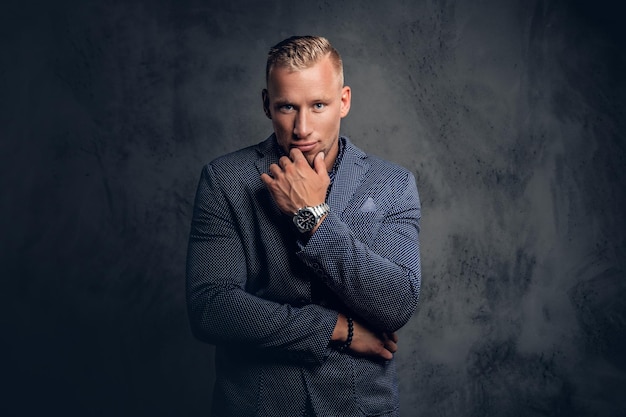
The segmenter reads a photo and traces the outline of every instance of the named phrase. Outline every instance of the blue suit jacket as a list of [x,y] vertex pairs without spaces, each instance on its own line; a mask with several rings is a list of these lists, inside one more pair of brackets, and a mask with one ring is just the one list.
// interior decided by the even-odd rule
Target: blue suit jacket
[[377,330],[395,332],[408,321],[417,306],[420,284],[419,232],[420,204],[413,174],[406,169],[366,154],[345,138],[344,153],[327,201],[332,210],[308,242],[295,230],[290,217],[281,213],[259,176],[280,158],[274,135],[259,144],[221,157],[204,166],[197,191],[190,236],[187,264],[187,298],[191,326],[196,338],[216,345],[216,379],[213,403],[213,416],[300,416],[308,400],[318,416],[396,416],[398,405],[397,381],[394,361],[379,361],[339,352],[328,344],[340,311]]

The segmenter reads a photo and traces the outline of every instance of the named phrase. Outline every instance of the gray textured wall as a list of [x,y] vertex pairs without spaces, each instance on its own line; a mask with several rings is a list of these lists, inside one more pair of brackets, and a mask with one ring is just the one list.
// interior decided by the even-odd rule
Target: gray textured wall
[[290,34],[323,33],[342,53],[355,100],[343,131],[365,150],[405,165],[416,173],[423,203],[423,289],[419,313],[401,332],[400,367],[403,416],[626,416],[626,342],[625,219],[626,149],[624,108],[626,56],[617,2],[520,0],[448,1],[225,2],[217,7],[201,1],[63,1],[57,2],[5,2],[0,12],[0,231],[3,380],[1,415],[57,414],[89,416],[205,416],[211,402],[212,348],[193,340],[187,324],[184,297],[184,261],[193,195],[202,164],[221,154],[264,139],[272,128],[261,112],[264,60],[268,47]]

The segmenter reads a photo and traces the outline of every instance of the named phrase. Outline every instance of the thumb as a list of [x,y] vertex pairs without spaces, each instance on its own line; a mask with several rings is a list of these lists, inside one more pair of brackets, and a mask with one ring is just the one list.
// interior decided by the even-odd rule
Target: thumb
[[319,152],[315,157],[313,163],[314,170],[315,170],[318,175],[327,174],[326,166],[324,161],[325,157],[325,156],[324,152]]

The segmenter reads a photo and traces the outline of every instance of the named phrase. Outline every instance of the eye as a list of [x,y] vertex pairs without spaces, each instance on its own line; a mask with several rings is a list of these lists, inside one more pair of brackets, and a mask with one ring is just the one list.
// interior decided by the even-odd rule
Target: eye
[[317,103],[315,104],[314,105],[314,109],[320,111],[318,110],[323,110],[325,108],[325,104],[323,103]]
[[279,107],[279,111],[283,112],[285,113],[290,112],[294,110],[294,106],[290,104],[285,104],[280,106]]

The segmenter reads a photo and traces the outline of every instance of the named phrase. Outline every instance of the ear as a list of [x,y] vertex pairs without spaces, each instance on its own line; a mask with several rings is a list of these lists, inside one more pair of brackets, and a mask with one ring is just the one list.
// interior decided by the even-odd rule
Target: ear
[[348,115],[351,105],[351,90],[349,86],[345,86],[342,88],[341,97],[341,102],[340,117],[342,118]]
[[272,118],[271,113],[270,111],[268,90],[267,89],[263,89],[262,91],[262,95],[263,107],[265,114],[271,121]]

